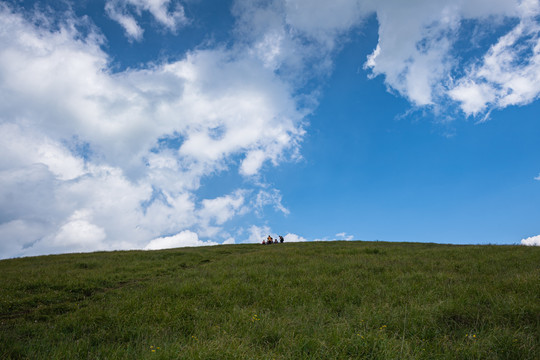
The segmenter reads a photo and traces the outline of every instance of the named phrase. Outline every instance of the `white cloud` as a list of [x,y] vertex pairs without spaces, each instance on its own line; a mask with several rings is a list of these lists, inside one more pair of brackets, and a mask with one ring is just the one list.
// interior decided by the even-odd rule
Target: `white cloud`
[[105,243],[106,235],[104,229],[94,224],[91,212],[86,210],[80,210],[74,212],[58,230],[54,233],[46,236],[32,244],[26,252],[26,255],[33,255],[50,254],[66,252],[86,252],[104,250],[111,250],[110,244]]
[[123,27],[128,38],[138,41],[142,40],[144,31],[136,20],[135,15],[139,17],[143,11],[149,12],[157,22],[168,30],[174,33],[180,27],[190,23],[185,14],[184,9],[180,3],[169,0],[107,0],[105,7],[106,12],[112,20],[116,21]]
[[[365,18],[375,13],[379,22],[379,43],[365,63],[372,76],[383,75],[387,86],[419,106],[434,106],[449,99],[458,102],[465,114],[474,116],[495,108],[525,104],[536,99],[540,91],[538,0],[418,0],[405,2],[397,0],[281,1],[258,2],[237,0],[232,13],[237,17],[234,42],[230,47],[196,48],[175,61],[150,64],[144,68],[113,72],[109,57],[101,47],[105,41],[99,31],[73,15],[54,24],[25,17],[0,4],[0,181],[0,257],[19,256],[54,248],[69,251],[77,246],[68,242],[67,236],[81,233],[81,248],[141,248],[169,233],[227,240],[230,236],[223,228],[228,221],[251,210],[259,211],[268,204],[286,214],[279,191],[238,189],[206,199],[197,196],[202,179],[233,170],[248,179],[256,180],[266,166],[300,158],[299,151],[304,132],[303,120],[311,109],[299,107],[298,90],[307,80],[330,74],[333,57],[350,30],[361,25]],[[141,12],[148,12],[156,23],[172,33],[188,23],[180,2],[167,0],[109,0],[106,5],[109,16],[119,22],[132,40],[142,40],[144,31],[139,21]],[[517,23],[485,53],[464,70],[453,47],[464,20],[475,20],[479,26],[495,17],[518,19]],[[269,234],[269,227],[251,227],[248,241],[259,242]],[[302,94],[308,100],[312,94]]]
[[119,23],[124,29],[125,33],[128,38],[133,40],[140,41],[143,39],[144,30],[140,27],[134,17],[130,15],[124,13],[120,10],[112,6],[111,3],[107,3],[106,8],[110,18],[115,21]]
[[[406,98],[415,106],[435,108],[448,105],[448,99],[457,102],[466,115],[478,115],[494,108],[525,104],[537,98],[539,93],[539,48],[538,22],[539,6],[537,0],[418,0],[405,2],[397,0],[363,0],[316,1],[298,0],[259,2],[237,0],[233,10],[238,19],[237,31],[251,46],[252,54],[260,59],[269,69],[276,70],[292,82],[301,82],[310,77],[328,74],[332,69],[332,56],[345,40],[351,29],[358,28],[367,17],[375,14],[379,24],[379,37],[377,46],[366,59],[365,66],[372,77],[382,75],[388,88]],[[457,48],[456,43],[466,22],[473,23],[479,29],[488,29],[493,24],[503,24],[509,18],[518,19],[519,23],[497,42],[484,55],[465,63],[460,51],[469,49]],[[246,175],[260,167],[260,154],[251,153],[244,163]],[[472,48],[481,39],[468,39]]]
[[343,232],[335,235],[337,240],[344,240],[349,241],[354,239],[354,235],[348,235],[347,233]]
[[479,64],[475,64],[468,72],[466,76],[458,81],[456,85],[449,93],[450,97],[461,102],[461,108],[468,115],[474,115],[490,106],[498,108],[502,108],[512,105],[524,105],[537,99],[540,94],[540,25],[536,17],[540,14],[540,7],[537,1],[525,1],[520,6],[521,12],[520,23],[505,35],[500,38],[497,43],[492,46]]
[[175,235],[166,237],[162,237],[151,240],[144,248],[146,250],[154,250],[174,248],[185,247],[208,246],[214,245],[218,245],[218,243],[210,241],[200,241],[196,233],[186,230]]
[[87,250],[102,250],[108,248],[103,242],[106,237],[105,231],[101,228],[91,223],[91,216],[84,211],[76,211],[70,218],[66,224],[62,225],[58,232],[54,237],[52,241],[53,246],[64,247],[71,249],[75,246],[75,249]]
[[533,179],[540,181],[540,173],[538,176]]
[[357,1],[342,0],[330,2],[326,1],[277,1],[259,2],[248,0],[238,0],[234,2],[233,13],[237,18],[236,32],[243,41],[250,44],[251,54],[260,59],[266,67],[272,70],[279,70],[281,76],[296,84],[301,84],[315,76],[328,75],[332,68],[331,56],[341,43],[341,39],[348,30],[358,25],[362,15],[361,2]]
[[285,242],[304,242],[308,240],[303,237],[293,233],[289,233],[284,236]]
[[[368,57],[366,68],[370,69],[373,75],[384,75],[386,84],[418,106],[435,105],[449,92],[445,84],[452,71],[459,62],[457,55],[451,52],[463,19],[474,19],[482,21],[491,16],[518,16],[517,7],[519,1],[454,1],[438,0],[440,1],[423,0],[411,2],[400,2],[389,0],[375,2],[374,7],[379,23],[379,40],[376,50]],[[455,100],[467,100],[463,107],[472,112],[481,110],[482,99],[472,99],[467,96],[481,96],[489,100],[490,96],[481,91],[484,89],[469,86],[461,92],[457,90],[449,94]],[[468,79],[459,80],[467,84]]]
[[[384,74],[386,83],[416,105],[422,106],[432,104],[433,100],[432,89],[441,79],[451,66],[446,57],[451,45],[445,33],[454,31],[457,24],[455,17],[446,15],[447,8],[425,2],[394,4],[384,2],[379,4],[376,11],[379,24],[379,41],[377,47],[366,63],[366,67],[370,69],[374,76]],[[422,46],[418,45],[422,42]]]
[[521,245],[530,246],[540,246],[540,235],[536,235],[538,236],[534,236],[526,238],[521,240]]
[[[272,231],[270,227],[265,225],[261,226],[252,225],[248,230],[248,238],[243,242],[248,243],[262,243],[262,241],[267,239],[268,236],[272,236],[273,238],[277,238],[277,235]],[[285,242],[303,242],[308,240],[303,237],[293,233],[289,233],[284,236]]]
[[487,105],[495,100],[496,96],[490,86],[486,84],[478,84],[468,79],[464,80],[460,81],[459,85],[451,89],[448,94],[454,100],[461,102],[461,108],[467,115],[475,115],[486,110]]
[[34,244],[36,240],[55,229],[48,224],[38,221],[37,221],[19,219],[5,222],[0,224],[0,234],[2,234],[2,238],[0,242],[0,258],[2,258],[19,254],[21,250]]
[[[78,18],[70,18],[56,27],[26,19],[2,5],[0,11],[0,139],[0,197],[3,205],[0,211],[0,227],[4,230],[0,236],[0,258],[40,253],[104,249],[128,249],[145,247],[151,239],[158,239],[163,234],[185,234],[186,229],[196,229],[198,236],[212,237],[216,235],[225,242],[230,236],[220,227],[256,203],[251,192],[240,189],[212,199],[199,199],[196,194],[202,178],[238,168],[240,175],[256,176],[265,162],[275,165],[297,157],[299,145],[304,133],[302,122],[305,112],[298,109],[290,86],[252,55],[249,48],[195,50],[176,62],[156,64],[144,70],[134,69],[112,73],[109,67],[109,57],[100,49],[101,38],[89,28],[86,37],[75,29]],[[234,159],[251,159],[257,153],[257,162],[249,166]],[[78,237],[82,244],[69,244],[68,236]],[[84,212],[90,216],[74,220],[73,216]]]
[[264,207],[269,205],[273,205],[274,209],[281,212],[286,215],[287,215],[291,212],[282,205],[282,196],[279,190],[275,189],[272,189],[268,191],[264,190],[260,190],[254,200],[254,207],[260,216]]
[[74,179],[84,174],[85,170],[84,161],[80,158],[74,157],[69,150],[64,145],[59,142],[46,137],[30,128],[25,128],[17,124],[9,123],[0,124],[0,154],[10,154],[10,156],[0,159],[0,171],[6,169],[18,167],[21,168],[35,164],[44,164],[56,179],[65,181]]
[[198,214],[204,224],[208,224],[212,221],[218,225],[222,225],[229,220],[239,212],[242,211],[242,208],[245,202],[246,191],[238,190],[231,194],[213,199],[204,199],[201,203],[202,207],[198,212]]
[[243,242],[250,243],[263,243],[261,242],[267,238],[267,236],[268,236],[272,234],[271,229],[267,226],[261,226],[261,227],[254,225],[252,225],[248,230],[248,238]]
[[292,0],[290,1],[285,1],[286,20],[288,24],[298,30],[315,37],[334,37],[338,34],[346,31],[355,26],[362,18],[366,10],[364,7],[363,1],[337,0],[331,2],[322,0]]

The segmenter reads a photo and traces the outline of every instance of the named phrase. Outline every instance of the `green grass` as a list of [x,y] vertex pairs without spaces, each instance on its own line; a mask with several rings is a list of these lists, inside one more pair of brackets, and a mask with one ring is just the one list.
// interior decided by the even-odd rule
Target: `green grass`
[[327,242],[322,243],[289,243],[269,246],[255,245],[236,245],[143,252],[124,252],[77,254],[15,259],[0,261],[0,359],[379,359],[540,359],[540,248],[517,246],[462,246],[369,242]]

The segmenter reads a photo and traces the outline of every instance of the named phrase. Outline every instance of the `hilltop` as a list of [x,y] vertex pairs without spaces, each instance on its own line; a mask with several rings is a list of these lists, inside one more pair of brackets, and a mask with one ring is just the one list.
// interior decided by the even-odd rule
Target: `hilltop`
[[540,248],[517,246],[463,246],[410,243],[356,242],[312,242],[271,245],[232,245],[152,251],[136,251],[61,255],[14,259],[0,261],[0,359],[248,359],[358,359],[536,359],[540,358]]

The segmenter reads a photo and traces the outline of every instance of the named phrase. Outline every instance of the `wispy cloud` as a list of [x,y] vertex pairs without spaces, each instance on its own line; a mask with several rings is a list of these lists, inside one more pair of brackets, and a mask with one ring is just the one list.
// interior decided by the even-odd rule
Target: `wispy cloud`
[[455,87],[449,91],[450,97],[460,102],[462,110],[468,115],[475,115],[485,111],[488,107],[502,108],[512,105],[521,105],[529,103],[538,98],[540,91],[540,24],[537,19],[540,14],[540,4],[536,1],[523,1],[520,6],[520,22],[509,32],[497,41],[479,63],[471,67],[465,77],[458,80]]
[[111,19],[119,23],[124,29],[126,35],[130,40],[141,41],[143,38],[144,30],[139,24],[136,18],[141,16],[142,12],[146,11],[151,14],[154,20],[165,29],[174,33],[181,27],[186,25],[190,22],[185,15],[184,8],[179,2],[172,0],[107,0],[105,7],[106,12]]
[[343,232],[335,235],[337,240],[344,240],[349,241],[354,239],[354,235],[350,235],[344,232]]

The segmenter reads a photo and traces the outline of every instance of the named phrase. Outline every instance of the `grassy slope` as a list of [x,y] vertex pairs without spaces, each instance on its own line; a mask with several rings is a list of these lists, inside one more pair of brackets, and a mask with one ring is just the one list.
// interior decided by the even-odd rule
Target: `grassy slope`
[[145,252],[122,252],[64,255],[0,261],[0,358],[63,359],[249,359],[338,358],[397,359],[415,358],[435,359],[539,359],[540,353],[540,248],[516,246],[453,246],[445,245],[355,242],[274,244],[272,246],[238,245]]

